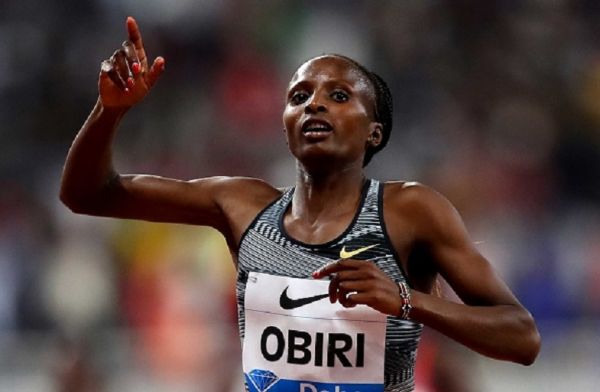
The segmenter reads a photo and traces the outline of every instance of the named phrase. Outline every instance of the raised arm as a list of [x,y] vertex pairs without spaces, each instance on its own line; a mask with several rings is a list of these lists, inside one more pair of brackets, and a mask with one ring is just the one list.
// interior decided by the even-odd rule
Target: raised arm
[[146,96],[164,69],[164,60],[159,56],[149,68],[140,32],[134,19],[130,17],[126,23],[129,38],[109,59],[102,61],[98,83],[99,97],[91,113],[77,135],[69,151],[63,172],[60,197],[63,202],[75,212],[99,215],[122,215],[122,213],[111,208],[115,200],[111,193],[127,186],[134,178],[119,176],[113,168],[112,159],[112,145],[118,124],[125,113]]
[[98,101],[76,137],[69,151],[63,171],[60,194],[61,199],[73,212],[93,215],[212,226],[224,233],[230,245],[234,245],[245,227],[259,210],[278,194],[277,190],[258,180],[242,178],[213,177],[189,181],[184,181],[148,175],[120,175],[114,169],[112,159],[112,145],[118,124],[125,113],[145,97],[164,70],[164,59],[159,57],[149,66],[139,29],[135,20],[129,16],[126,23],[129,38],[109,59],[102,62],[98,83],[99,93]]

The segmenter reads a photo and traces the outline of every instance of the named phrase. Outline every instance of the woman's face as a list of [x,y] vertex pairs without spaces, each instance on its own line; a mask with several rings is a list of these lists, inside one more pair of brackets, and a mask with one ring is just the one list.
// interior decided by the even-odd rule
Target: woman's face
[[313,59],[303,64],[297,71],[290,82],[287,94],[286,106],[283,115],[283,120],[289,149],[300,162],[307,164],[313,163],[343,165],[358,163],[361,167],[369,136],[378,124],[374,122],[374,91],[367,77],[346,60],[333,56],[326,56]]

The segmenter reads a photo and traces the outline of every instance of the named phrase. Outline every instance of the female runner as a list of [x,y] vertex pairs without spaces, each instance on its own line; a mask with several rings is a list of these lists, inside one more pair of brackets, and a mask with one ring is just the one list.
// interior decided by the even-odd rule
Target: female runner
[[[388,316],[381,355],[383,366],[382,387],[360,390],[413,391],[415,351],[423,324],[429,326],[483,355],[528,365],[534,362],[540,348],[540,337],[532,317],[474,246],[458,213],[442,195],[419,183],[400,181],[382,183],[365,177],[363,167],[386,144],[391,132],[391,96],[384,81],[353,60],[339,55],[324,55],[308,60],[297,69],[289,84],[283,119],[287,144],[296,161],[296,187],[280,190],[257,178],[214,177],[185,181],[147,175],[121,175],[113,168],[111,147],[120,118],[146,96],[164,70],[165,62],[160,56],[149,64],[135,19],[127,18],[128,39],[101,67],[99,78],[99,97],[93,110],[76,137],[66,159],[61,186],[61,200],[74,212],[92,215],[211,226],[220,231],[226,239],[238,271],[237,290],[241,337],[249,333],[246,290],[250,278],[253,283],[258,275],[275,283],[280,276],[303,278],[314,283],[326,277],[330,304],[352,311],[366,306]],[[293,390],[316,391],[347,384],[334,378],[347,367],[357,372],[377,359],[367,356],[359,344],[370,338],[347,334],[332,331],[311,333],[277,325],[258,338],[256,353],[243,355],[263,355],[262,364],[284,361],[284,369],[307,366],[332,377],[319,381],[300,371]],[[246,387],[252,390],[288,390],[278,371],[260,368],[246,369]],[[272,293],[283,309],[328,306],[321,296],[291,291],[289,280],[284,291]],[[465,303],[450,302],[431,293],[439,273]],[[287,355],[278,347],[287,345]]]

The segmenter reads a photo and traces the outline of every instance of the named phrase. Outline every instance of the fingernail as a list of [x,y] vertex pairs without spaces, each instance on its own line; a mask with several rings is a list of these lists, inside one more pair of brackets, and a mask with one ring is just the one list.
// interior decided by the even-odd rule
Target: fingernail
[[319,274],[319,271],[315,271],[312,273],[312,277],[314,278],[318,278]]
[[135,74],[136,75],[140,73],[141,69],[140,63],[134,62],[131,67],[133,74]]
[[135,85],[135,80],[134,82],[133,78],[129,77],[126,82],[129,89],[132,89]]
[[124,90],[125,93],[129,93],[130,89],[129,91],[129,88],[126,87]]

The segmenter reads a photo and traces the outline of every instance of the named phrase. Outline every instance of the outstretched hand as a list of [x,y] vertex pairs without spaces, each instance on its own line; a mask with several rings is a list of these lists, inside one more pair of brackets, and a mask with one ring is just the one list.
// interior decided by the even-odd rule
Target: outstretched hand
[[329,298],[332,303],[338,301],[343,307],[353,307],[359,304],[363,304],[389,315],[400,315],[401,303],[398,285],[373,263],[365,260],[341,259],[326,265],[313,273],[313,278],[318,279],[333,275],[329,288]]
[[121,48],[116,50],[110,58],[102,61],[98,84],[101,103],[106,107],[126,109],[134,105],[146,96],[164,70],[165,60],[160,56],[155,59],[150,67],[149,66],[142,39],[137,23],[133,17],[127,17],[126,24],[129,39],[122,43]]

